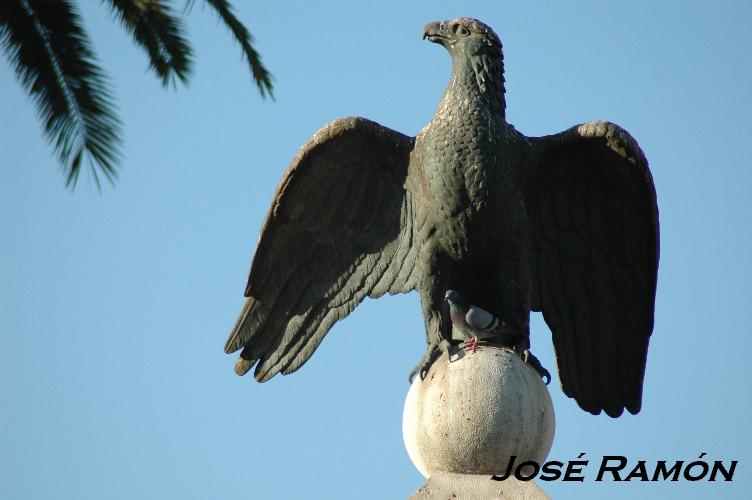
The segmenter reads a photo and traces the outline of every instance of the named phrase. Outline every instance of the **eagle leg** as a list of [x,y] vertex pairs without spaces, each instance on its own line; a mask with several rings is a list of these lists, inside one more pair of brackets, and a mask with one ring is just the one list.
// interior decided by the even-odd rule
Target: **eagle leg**
[[409,383],[412,383],[415,377],[419,375],[421,380],[424,380],[432,364],[439,358],[442,353],[445,354],[450,355],[451,344],[447,339],[442,339],[439,341],[430,343],[424,355],[421,360],[417,365],[410,373],[408,377]]
[[536,371],[543,380],[547,386],[551,381],[551,376],[549,371],[543,367],[541,363],[538,358],[529,351],[529,348],[519,353],[524,362]]

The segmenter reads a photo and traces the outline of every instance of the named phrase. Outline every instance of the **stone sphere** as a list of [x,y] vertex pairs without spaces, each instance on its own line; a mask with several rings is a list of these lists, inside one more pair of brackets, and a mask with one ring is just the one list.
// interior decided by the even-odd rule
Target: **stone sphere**
[[511,456],[517,456],[516,464],[530,460],[543,464],[550,450],[554,436],[555,420],[553,407],[549,392],[537,372],[523,361],[517,353],[507,349],[481,345],[475,353],[461,351],[452,355],[450,360],[444,354],[432,366],[424,381],[416,377],[408,392],[403,413],[403,437],[409,456],[418,470],[427,478],[437,471],[467,474],[503,474]]

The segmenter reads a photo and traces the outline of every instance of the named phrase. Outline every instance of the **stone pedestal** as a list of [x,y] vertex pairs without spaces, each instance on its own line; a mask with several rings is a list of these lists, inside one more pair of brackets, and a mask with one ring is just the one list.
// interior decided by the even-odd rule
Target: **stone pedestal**
[[[451,485],[452,492],[477,484],[501,491],[514,487],[516,497],[526,491],[534,498],[547,498],[533,482],[491,481],[490,475],[504,473],[510,456],[517,456],[516,464],[530,460],[543,464],[553,443],[555,422],[552,402],[547,389],[536,372],[522,361],[518,354],[506,349],[482,345],[475,353],[458,352],[449,359],[444,355],[435,362],[424,380],[416,378],[408,392],[403,415],[403,437],[409,456],[422,475],[431,479],[416,493],[431,491],[440,496],[449,493],[440,488]],[[423,495],[413,498],[431,498]]]
[[407,500],[497,500],[550,500],[549,496],[535,484],[531,482],[523,482],[511,477],[502,482],[491,480],[489,475],[474,475],[443,472],[436,472]]

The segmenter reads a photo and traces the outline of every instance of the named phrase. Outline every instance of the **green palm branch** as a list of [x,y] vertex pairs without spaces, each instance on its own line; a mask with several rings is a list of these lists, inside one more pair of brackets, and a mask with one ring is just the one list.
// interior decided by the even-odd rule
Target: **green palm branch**
[[[84,157],[88,157],[95,183],[100,187],[100,175],[114,183],[122,156],[121,126],[108,80],[100,66],[72,0],[0,0],[0,42],[20,81],[36,105],[45,133],[64,171],[66,186],[73,188],[79,176]],[[182,21],[164,0],[103,0],[149,58],[150,68],[165,86],[176,81],[187,82],[191,71],[191,50]],[[262,97],[272,97],[272,79],[253,46],[253,38],[242,23],[235,17],[228,2],[221,0],[206,0],[227,26],[240,45]]]
[[263,97],[270,96],[273,100],[273,88],[271,75],[263,65],[259,55],[252,45],[253,38],[242,23],[236,18],[229,3],[224,0],[205,0],[209,5],[215,9],[220,18],[230,30],[237,41],[240,45],[244,56],[250,67],[251,73],[260,93]]
[[150,60],[150,67],[162,81],[163,85],[167,86],[176,76],[183,84],[187,82],[191,69],[191,47],[185,36],[185,30],[180,19],[175,17],[169,6],[158,0],[108,0],[107,2],[133,37],[135,43],[141,46],[146,52]]

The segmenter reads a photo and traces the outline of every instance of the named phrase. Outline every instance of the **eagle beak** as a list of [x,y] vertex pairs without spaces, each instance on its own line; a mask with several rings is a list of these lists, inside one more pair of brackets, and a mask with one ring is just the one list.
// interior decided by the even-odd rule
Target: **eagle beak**
[[446,23],[442,22],[431,22],[424,27],[421,33],[423,40],[427,38],[434,43],[439,43],[447,47],[447,43],[451,41],[447,31]]

